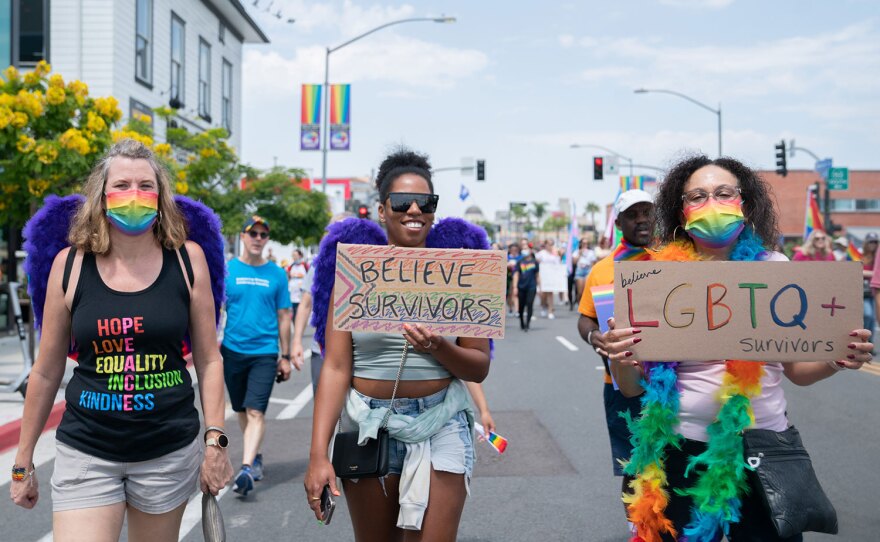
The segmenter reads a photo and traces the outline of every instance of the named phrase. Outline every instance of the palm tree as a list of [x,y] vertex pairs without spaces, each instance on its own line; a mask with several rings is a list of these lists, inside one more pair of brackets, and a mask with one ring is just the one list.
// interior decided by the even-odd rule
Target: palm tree
[[595,214],[601,211],[601,209],[599,205],[592,201],[587,203],[585,209],[585,213],[589,213],[590,215],[591,222],[593,226],[594,239],[594,243],[598,242],[598,227],[595,221]]
[[541,227],[543,218],[546,214],[547,208],[549,204],[545,202],[532,202],[532,207],[531,214],[535,217],[536,221],[536,226],[539,230]]

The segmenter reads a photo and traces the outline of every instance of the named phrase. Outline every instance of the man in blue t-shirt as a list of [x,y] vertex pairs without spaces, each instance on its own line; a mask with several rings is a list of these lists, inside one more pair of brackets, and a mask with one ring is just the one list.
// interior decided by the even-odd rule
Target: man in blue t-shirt
[[245,496],[263,476],[262,456],[259,452],[265,430],[265,413],[276,376],[279,382],[290,378],[290,310],[291,306],[285,270],[264,258],[263,251],[269,239],[269,222],[255,214],[245,222],[240,235],[244,249],[240,257],[229,261],[226,282],[226,322],[221,350],[224,361],[224,376],[233,410],[238,413],[239,424],[243,433],[243,454],[242,467],[235,479],[234,491]]

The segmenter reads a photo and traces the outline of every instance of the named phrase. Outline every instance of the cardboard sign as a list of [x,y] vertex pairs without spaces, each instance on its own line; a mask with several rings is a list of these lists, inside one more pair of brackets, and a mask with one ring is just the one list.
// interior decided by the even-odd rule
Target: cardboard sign
[[541,291],[555,293],[560,292],[564,293],[568,291],[568,273],[566,265],[561,263],[540,263],[539,269],[541,284]]
[[439,335],[462,337],[504,338],[507,259],[506,252],[486,250],[406,248],[386,246],[337,244],[335,294],[332,307],[334,328],[339,330],[387,333],[402,333],[404,323],[421,323]]
[[848,334],[863,326],[862,267],[859,262],[707,262],[619,261],[614,266],[615,323],[617,328],[634,327],[641,329],[641,342],[631,348],[635,360],[656,361],[754,360],[759,361],[821,361],[845,359],[852,351],[847,347],[854,339]]

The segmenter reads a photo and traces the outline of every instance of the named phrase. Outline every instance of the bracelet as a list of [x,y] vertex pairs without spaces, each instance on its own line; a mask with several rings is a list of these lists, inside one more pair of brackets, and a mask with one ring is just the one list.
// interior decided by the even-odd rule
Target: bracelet
[[848,367],[840,365],[837,361],[828,360],[826,363],[837,372],[839,372],[844,370]]
[[216,431],[224,435],[225,435],[225,431],[223,427],[215,426],[209,426],[205,429],[204,433],[203,440],[207,440],[207,434],[211,431]]
[[30,470],[25,467],[18,467],[13,464],[12,471],[12,481],[23,481],[32,476],[36,472],[32,464]]

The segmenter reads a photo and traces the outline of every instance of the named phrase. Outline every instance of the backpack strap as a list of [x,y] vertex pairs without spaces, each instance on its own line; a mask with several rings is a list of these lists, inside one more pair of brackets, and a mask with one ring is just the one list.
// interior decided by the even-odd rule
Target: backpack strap
[[69,281],[77,251],[76,247],[71,247],[67,256],[63,272],[62,285],[62,289],[64,294],[66,295],[69,283]]
[[194,286],[194,273],[191,261],[184,243],[179,249],[179,253],[184,266],[191,290]]

